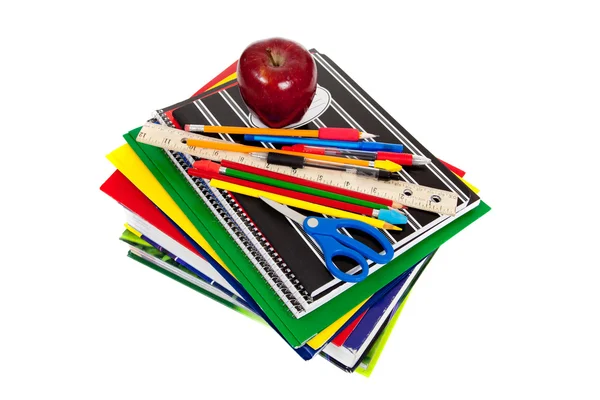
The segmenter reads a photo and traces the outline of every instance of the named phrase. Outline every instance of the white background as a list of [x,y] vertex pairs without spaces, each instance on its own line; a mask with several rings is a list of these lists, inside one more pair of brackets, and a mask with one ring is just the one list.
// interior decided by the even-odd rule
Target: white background
[[[178,2],[12,2],[3,7],[0,26],[2,45],[0,104],[4,119],[1,132],[2,242],[0,289],[0,399],[215,398],[388,398],[599,398],[600,362],[598,228],[598,144],[600,108],[599,14],[596,1],[482,1],[395,2],[395,10],[377,0],[338,7],[323,1],[196,1],[185,5]],[[329,55],[437,156],[465,169],[493,210],[443,246],[416,286],[371,378],[346,374],[319,358],[304,363],[274,332],[127,258],[125,245],[117,240],[123,229],[123,210],[98,189],[114,169],[104,156],[123,143],[122,134],[142,124],[154,110],[183,100],[231,63],[251,41],[273,36],[285,36]]]

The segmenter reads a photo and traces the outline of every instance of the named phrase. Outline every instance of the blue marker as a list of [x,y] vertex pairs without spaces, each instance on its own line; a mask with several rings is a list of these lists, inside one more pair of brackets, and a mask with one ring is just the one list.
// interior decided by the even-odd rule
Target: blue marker
[[287,144],[291,145],[298,144],[302,144],[312,146],[327,147],[360,150],[373,151],[384,151],[401,153],[403,150],[403,145],[399,144],[372,142],[357,142],[330,140],[326,140],[306,138],[287,137],[260,135],[244,135],[244,139],[247,141],[253,141],[268,142],[276,144]]

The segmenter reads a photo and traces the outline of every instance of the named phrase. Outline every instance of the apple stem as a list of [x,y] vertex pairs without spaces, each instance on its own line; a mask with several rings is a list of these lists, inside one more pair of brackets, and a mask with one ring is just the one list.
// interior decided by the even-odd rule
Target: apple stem
[[273,66],[279,66],[279,63],[276,62],[273,57],[271,48],[266,48],[266,51]]

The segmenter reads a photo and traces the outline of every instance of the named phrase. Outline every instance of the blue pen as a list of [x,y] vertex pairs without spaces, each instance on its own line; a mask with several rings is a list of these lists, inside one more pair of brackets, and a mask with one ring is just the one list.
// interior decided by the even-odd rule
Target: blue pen
[[401,153],[403,150],[403,145],[399,144],[372,142],[357,142],[330,140],[326,140],[306,138],[287,137],[260,135],[244,135],[244,139],[247,141],[255,141],[268,142],[276,144],[301,144],[322,147],[328,147],[350,149],[372,151],[384,151]]

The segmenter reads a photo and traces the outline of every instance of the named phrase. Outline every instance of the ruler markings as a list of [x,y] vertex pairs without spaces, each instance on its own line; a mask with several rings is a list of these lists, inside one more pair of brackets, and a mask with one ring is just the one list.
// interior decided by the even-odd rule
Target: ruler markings
[[[184,139],[198,139],[200,135],[148,122],[142,128],[136,139],[139,142],[174,151],[190,154],[194,156],[219,162],[224,159],[243,164],[334,186],[344,188],[393,200],[410,207],[423,210],[446,215],[455,215],[458,198],[456,193],[402,181],[380,181],[341,171],[335,171],[309,167],[298,169],[277,165],[270,164],[246,154],[219,150],[205,149],[184,144]],[[206,137],[207,139],[218,140]]]

